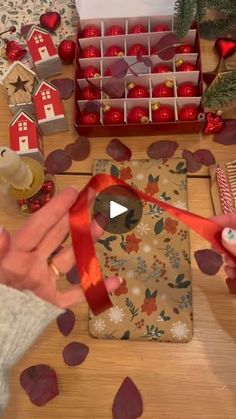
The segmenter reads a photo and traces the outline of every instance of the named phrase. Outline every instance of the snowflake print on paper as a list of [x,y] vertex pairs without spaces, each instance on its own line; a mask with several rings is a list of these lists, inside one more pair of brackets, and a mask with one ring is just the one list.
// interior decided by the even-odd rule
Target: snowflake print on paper
[[149,224],[144,224],[142,221],[137,227],[137,231],[141,236],[146,235],[147,235],[150,230],[149,226],[147,225]]
[[108,315],[110,319],[110,321],[115,323],[116,324],[117,324],[123,321],[124,316],[124,312],[123,308],[117,307],[119,306],[114,306],[109,310]]
[[187,339],[189,332],[189,330],[186,324],[180,321],[173,323],[171,330],[170,328],[170,331],[173,337],[174,338],[177,340],[181,341],[182,340]]
[[97,319],[95,319],[94,324],[94,328],[97,332],[101,333],[105,331],[106,325],[105,321],[103,319],[99,318]]

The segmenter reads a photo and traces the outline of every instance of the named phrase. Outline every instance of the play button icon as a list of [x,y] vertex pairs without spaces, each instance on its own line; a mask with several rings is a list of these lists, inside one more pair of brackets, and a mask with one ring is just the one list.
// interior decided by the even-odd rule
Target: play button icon
[[123,186],[112,186],[103,190],[96,198],[93,208],[93,215],[100,226],[106,231],[112,234],[123,234],[128,232],[135,228],[139,223],[142,217],[143,209],[142,203],[136,193],[132,191],[127,187]]

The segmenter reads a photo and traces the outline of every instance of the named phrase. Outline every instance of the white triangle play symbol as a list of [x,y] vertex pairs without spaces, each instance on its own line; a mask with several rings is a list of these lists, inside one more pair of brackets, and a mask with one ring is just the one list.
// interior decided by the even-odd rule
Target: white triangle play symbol
[[127,208],[122,205],[117,203],[118,202],[110,201],[110,219],[112,219],[128,211],[128,208]]

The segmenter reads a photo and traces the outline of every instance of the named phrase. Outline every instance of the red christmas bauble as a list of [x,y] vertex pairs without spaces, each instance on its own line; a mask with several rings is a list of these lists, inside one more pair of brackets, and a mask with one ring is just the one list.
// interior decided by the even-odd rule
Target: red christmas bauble
[[145,98],[149,97],[149,93],[147,88],[144,86],[140,85],[136,85],[133,83],[131,83],[127,85],[129,91],[127,97],[130,98],[134,99],[141,98]]
[[171,122],[175,120],[175,115],[173,107],[169,105],[161,105],[156,104],[152,105],[152,118],[153,122]]
[[105,51],[105,55],[106,57],[113,56],[119,56],[121,57],[125,55],[124,51],[123,51],[122,47],[121,47],[118,45],[114,45],[112,46],[107,48],[106,53]]
[[182,83],[177,89],[177,95],[180,97],[193,97],[198,96],[199,92],[198,91],[198,87],[196,86],[191,82],[184,82],[186,83]]
[[157,24],[153,26],[152,31],[153,32],[161,32],[168,31],[170,30],[168,26],[165,24]]
[[31,212],[35,212],[40,209],[42,205],[41,204],[40,200],[38,199],[31,199],[28,203],[28,204],[30,211]]
[[45,181],[44,182],[41,189],[44,193],[53,193],[54,191],[54,185],[53,181],[49,180]]
[[82,70],[82,77],[85,78],[96,78],[100,77],[100,75],[99,70],[95,67],[91,65]]
[[116,125],[120,124],[124,124],[124,110],[120,108],[114,107],[112,108],[108,106],[109,107],[105,107],[104,111],[103,120],[104,124],[107,125],[112,125],[116,124]]
[[175,48],[176,53],[183,54],[191,53],[195,52],[195,50],[193,46],[189,44],[182,44],[184,45],[180,45],[176,47],[176,50]]
[[93,58],[100,57],[101,55],[100,50],[96,47],[92,45],[89,45],[89,46],[83,49],[81,53],[81,57],[84,58]]
[[173,97],[174,95],[173,82],[168,80],[164,83],[159,84],[154,87],[152,92],[152,96],[155,97]]
[[99,99],[101,95],[99,88],[94,87],[89,85],[89,86],[84,87],[80,92],[79,96],[81,100],[87,100],[89,101]]
[[93,112],[83,111],[80,116],[80,124],[85,125],[99,125],[100,123],[100,114],[97,112]]
[[183,60],[178,60],[176,63],[176,69],[178,72],[181,71],[195,71],[197,70],[197,66],[194,64],[186,62],[181,61]]
[[125,33],[124,29],[120,26],[118,25],[114,25],[110,27],[109,27],[105,33],[105,36],[115,36],[124,35]]
[[57,12],[49,11],[40,16],[40,26],[44,28],[51,32],[53,32],[60,26],[61,22],[61,17],[59,13]]
[[128,123],[132,124],[143,123],[148,123],[149,121],[149,113],[148,109],[139,106],[134,108],[129,111],[127,121],[128,119]]
[[163,73],[172,72],[172,70],[170,66],[165,64],[156,64],[152,69],[152,73]]
[[131,46],[128,51],[128,56],[135,56],[137,57],[139,55],[148,55],[148,51],[146,47],[144,45],[140,44],[135,44]]
[[215,113],[208,112],[206,115],[205,122],[203,128],[203,133],[206,135],[215,133],[219,132],[223,129],[224,123],[223,121],[220,113]]
[[198,119],[199,109],[198,111],[198,106],[191,104],[189,105],[185,105],[179,110],[178,115],[179,121],[193,121]]
[[101,32],[99,27],[95,25],[91,24],[86,26],[85,26],[83,30],[82,31],[81,36],[82,38],[99,37],[101,36]]
[[141,24],[137,24],[132,27],[131,28],[129,33],[134,34],[145,33],[147,32],[147,28],[143,25]]
[[46,195],[45,193],[41,200],[41,204],[44,205],[49,202],[52,198],[52,195],[50,193],[46,193]]
[[61,59],[64,63],[69,64],[73,63],[75,56],[76,46],[75,41],[67,39],[69,40],[65,40],[61,41],[58,47],[58,54]]
[[28,205],[28,203],[27,199],[19,199],[21,200],[17,200],[17,204],[20,208],[25,205]]
[[6,55],[9,61],[17,61],[23,59],[27,52],[27,50],[20,45],[20,44],[15,41],[8,41],[7,39],[6,44]]

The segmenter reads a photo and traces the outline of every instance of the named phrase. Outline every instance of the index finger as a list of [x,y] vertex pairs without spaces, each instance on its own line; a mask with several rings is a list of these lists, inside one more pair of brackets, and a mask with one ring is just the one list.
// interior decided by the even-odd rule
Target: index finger
[[229,214],[224,214],[217,216],[212,217],[211,219],[215,222],[222,227],[227,227],[236,228],[236,215],[235,213],[231,213]]
[[74,188],[70,187],[65,189],[60,193],[56,196],[51,199],[44,207],[30,217],[29,219],[20,229],[15,235],[12,244],[16,247],[26,251],[30,251],[34,249],[48,232],[69,210],[76,201],[78,196],[78,191]]

